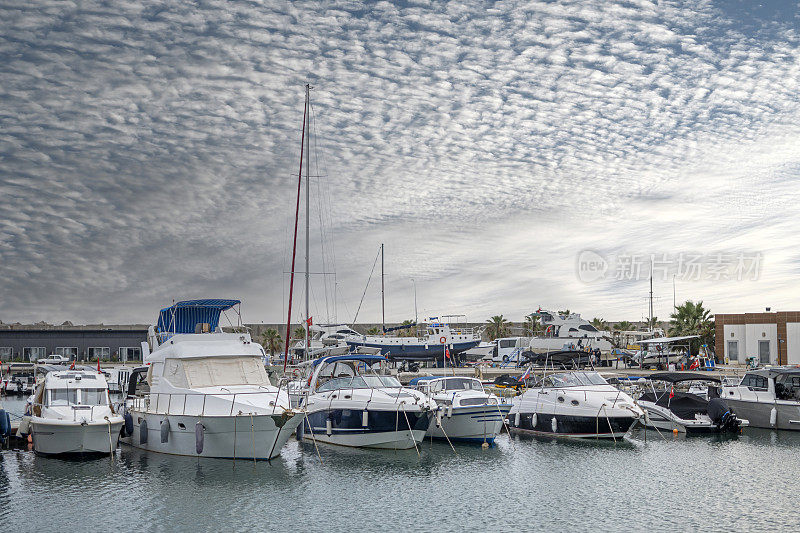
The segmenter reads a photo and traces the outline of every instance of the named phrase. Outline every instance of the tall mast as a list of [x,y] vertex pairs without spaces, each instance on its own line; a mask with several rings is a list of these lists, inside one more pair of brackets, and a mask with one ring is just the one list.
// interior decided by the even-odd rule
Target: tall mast
[[296,251],[300,202],[302,175],[302,166],[304,154],[304,143],[306,132],[306,126],[308,111],[308,92],[304,108],[301,141],[300,166],[298,174],[297,196],[296,207],[296,214],[294,230],[293,246],[292,261],[290,275],[290,282],[286,333],[283,371],[285,372],[288,359],[289,344],[291,336],[291,320],[293,296],[293,287],[295,268]]
[[653,319],[653,280],[652,263],[651,261],[650,282],[649,307],[649,330],[652,337],[654,328]]
[[309,253],[310,249],[310,84],[306,84],[306,105],[309,113],[309,132],[306,136],[306,189],[305,193],[306,199],[306,224],[305,255],[305,313],[306,321],[305,352],[307,358],[309,354],[310,334],[309,320],[310,316],[309,300],[310,278]]
[[382,332],[385,333],[385,300],[384,277],[384,245],[382,242],[381,247],[381,289],[382,311]]

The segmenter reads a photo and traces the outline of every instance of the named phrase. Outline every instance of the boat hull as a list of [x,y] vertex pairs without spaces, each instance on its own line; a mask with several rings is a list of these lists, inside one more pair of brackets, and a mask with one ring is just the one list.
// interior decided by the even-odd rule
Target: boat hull
[[365,425],[364,410],[350,409],[325,409],[308,414],[307,420],[303,423],[299,438],[350,447],[393,449],[407,449],[412,448],[424,439],[432,416],[431,412],[391,410],[384,411],[368,410]]
[[502,404],[498,405],[490,405],[454,408],[452,410],[442,409],[441,414],[433,417],[428,427],[427,436],[437,439],[444,439],[453,442],[493,443],[495,438],[502,430],[504,419],[508,414],[512,404]]
[[[167,415],[129,410],[133,423],[133,434],[122,439],[124,443],[144,450],[175,455],[231,459],[255,459],[268,460],[279,456],[282,448],[303,419],[303,413],[299,412],[282,415],[278,414],[223,416]],[[198,453],[197,423],[202,424],[202,451]],[[164,420],[169,420],[166,442],[162,442],[162,424]],[[146,442],[142,442],[142,421],[146,421]]]
[[53,455],[60,454],[110,454],[116,450],[123,421],[122,417],[116,416],[110,418],[110,423],[104,420],[84,423],[35,417],[29,417],[28,426],[33,442],[34,451],[41,454]]
[[[387,344],[366,342],[352,341],[348,340],[347,343],[350,348],[366,347],[371,348],[380,349],[380,353],[391,360],[431,360],[442,359],[444,356],[444,344]],[[448,345],[451,356],[455,356],[479,345],[479,341],[468,341],[466,342],[458,342]]]
[[[541,436],[579,438],[590,438],[615,439],[624,437],[628,432],[637,419],[632,416],[615,416],[607,417],[583,416],[537,413],[534,424],[534,413],[520,413],[518,421],[515,414],[508,417],[509,431],[513,433]],[[553,417],[557,421],[553,430]]]
[[[750,427],[784,430],[800,431],[800,403],[781,400],[770,402],[761,402],[733,399],[726,397],[725,401],[738,418],[747,420]],[[771,423],[771,412],[774,407],[776,409],[775,424]]]

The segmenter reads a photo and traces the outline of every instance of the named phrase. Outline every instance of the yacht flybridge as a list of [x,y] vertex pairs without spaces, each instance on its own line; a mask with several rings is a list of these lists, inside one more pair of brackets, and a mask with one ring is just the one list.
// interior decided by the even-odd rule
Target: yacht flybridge
[[303,412],[291,408],[288,393],[270,384],[263,362],[264,350],[239,323],[234,332],[223,332],[219,325],[220,315],[240,304],[238,300],[208,300],[181,301],[160,311],[157,326],[149,328],[148,339],[152,352],[143,354],[147,367],[133,370],[125,407],[124,442],[146,450],[172,454],[223,458],[270,459],[279,455],[283,446],[302,420]]

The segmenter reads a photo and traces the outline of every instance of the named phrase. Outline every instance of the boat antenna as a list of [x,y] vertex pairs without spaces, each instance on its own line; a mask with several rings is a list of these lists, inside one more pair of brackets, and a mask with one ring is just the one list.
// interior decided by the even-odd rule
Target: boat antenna
[[382,317],[382,331],[384,335],[386,333],[385,322],[385,299],[384,276],[384,245],[382,242],[381,247],[381,295]]
[[302,179],[302,165],[304,153],[304,143],[306,131],[306,122],[308,110],[309,98],[309,85],[306,85],[306,96],[304,108],[302,132],[301,136],[300,169],[298,175],[296,210],[293,245],[292,264],[290,274],[290,281],[287,322],[283,370],[286,371],[291,330],[291,317],[292,309],[293,287],[295,268],[297,237],[300,202],[300,191]]

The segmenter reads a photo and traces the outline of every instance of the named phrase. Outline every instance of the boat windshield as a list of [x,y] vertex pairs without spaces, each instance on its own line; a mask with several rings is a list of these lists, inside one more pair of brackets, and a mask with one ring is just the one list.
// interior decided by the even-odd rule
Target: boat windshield
[[50,398],[48,406],[52,407],[57,406],[80,405],[108,405],[108,399],[107,390],[102,388],[88,389],[76,389],[78,388],[60,389],[50,389]]
[[607,381],[597,372],[574,372],[570,373],[563,373],[547,376],[544,380],[544,386],[561,388],[566,387],[574,387],[594,385],[606,385]]
[[366,375],[360,375],[348,377],[339,377],[329,380],[316,390],[320,392],[344,389],[386,388],[402,387],[400,383],[396,378],[389,376]]
[[453,377],[440,380],[433,384],[432,390],[436,391],[440,391],[444,390],[448,391],[467,390],[472,390],[483,391],[483,387],[479,380],[470,378]]

